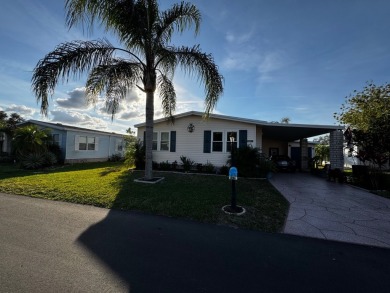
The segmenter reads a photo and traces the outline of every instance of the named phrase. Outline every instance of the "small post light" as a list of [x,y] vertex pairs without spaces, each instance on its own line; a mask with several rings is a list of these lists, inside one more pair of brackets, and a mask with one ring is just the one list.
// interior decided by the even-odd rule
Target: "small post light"
[[234,212],[237,208],[236,199],[236,182],[238,178],[238,171],[236,167],[235,167],[234,148],[234,137],[232,132],[229,138],[231,145],[231,167],[229,171],[229,178],[232,182],[232,191],[231,204],[231,208]]

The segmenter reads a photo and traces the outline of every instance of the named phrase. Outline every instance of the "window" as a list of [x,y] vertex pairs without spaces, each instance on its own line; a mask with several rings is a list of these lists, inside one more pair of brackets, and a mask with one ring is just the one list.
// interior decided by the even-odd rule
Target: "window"
[[121,152],[123,151],[123,140],[119,139],[117,139],[116,142],[116,151]]
[[161,132],[160,149],[162,151],[169,151],[169,132]]
[[157,139],[158,141],[158,134],[157,132],[153,132],[153,137],[152,150],[157,150],[158,143]]
[[230,137],[233,136],[234,138],[234,148],[237,149],[237,145],[238,141],[237,136],[237,132],[227,132],[227,135],[226,140],[227,138],[226,147],[226,152],[231,152],[231,148],[232,144],[230,141]]
[[78,139],[78,150],[97,150],[96,147],[96,139],[95,137],[79,136]]
[[60,143],[59,139],[60,141],[59,134],[53,134],[52,136],[52,140],[53,144],[57,145],[61,144]]
[[78,144],[79,142],[79,148],[77,149],[82,150],[87,150],[87,137],[85,136],[80,136],[79,139]]
[[95,150],[95,137],[87,137],[87,143],[88,141],[87,149],[90,150]]
[[213,132],[212,137],[212,151],[215,152],[222,152],[223,150],[223,132]]

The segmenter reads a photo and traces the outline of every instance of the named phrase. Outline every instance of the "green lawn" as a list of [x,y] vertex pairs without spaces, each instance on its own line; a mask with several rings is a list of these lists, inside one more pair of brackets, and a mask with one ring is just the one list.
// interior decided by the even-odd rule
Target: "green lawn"
[[230,181],[224,176],[177,173],[163,173],[155,172],[155,176],[161,176],[166,178],[161,182],[156,184],[135,183],[134,179],[142,177],[143,172],[127,170],[121,163],[95,163],[69,166],[43,171],[30,171],[20,170],[13,166],[0,165],[0,192],[85,204],[108,208],[143,211],[149,213],[174,217],[192,219],[198,221],[272,232],[279,232],[284,224],[288,209],[288,202],[265,180],[259,180],[239,178],[237,182],[237,202],[246,208],[247,212],[242,216],[233,216],[224,214],[221,210],[222,206],[230,203],[231,189]]

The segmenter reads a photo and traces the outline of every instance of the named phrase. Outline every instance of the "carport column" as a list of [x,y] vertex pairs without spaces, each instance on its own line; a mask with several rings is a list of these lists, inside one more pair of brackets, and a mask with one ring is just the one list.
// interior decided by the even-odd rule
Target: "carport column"
[[308,169],[308,141],[305,137],[304,139],[300,139],[300,143],[301,157],[301,171],[307,171]]
[[333,169],[338,168],[342,170],[343,170],[344,166],[343,144],[344,139],[343,137],[343,133],[341,130],[337,130],[330,133],[330,160],[331,168]]

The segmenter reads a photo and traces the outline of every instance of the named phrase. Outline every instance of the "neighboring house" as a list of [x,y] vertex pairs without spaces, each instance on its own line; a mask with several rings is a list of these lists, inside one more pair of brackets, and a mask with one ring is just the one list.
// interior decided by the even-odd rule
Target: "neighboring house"
[[[331,161],[333,168],[343,168],[343,138],[342,127],[338,126],[271,123],[264,121],[213,114],[207,119],[203,119],[203,113],[192,111],[174,116],[174,124],[166,119],[159,119],[154,121],[153,145],[153,160],[157,162],[167,161],[180,163],[180,156],[185,156],[198,163],[204,164],[209,162],[216,166],[223,166],[227,163],[231,148],[230,136],[234,137],[236,147],[250,146],[259,148],[261,152],[269,156],[273,154],[289,155],[289,142],[299,140],[301,156],[300,157],[302,169],[308,169],[308,145],[307,138],[319,135],[330,133],[331,139]],[[137,138],[144,142],[145,123],[134,125],[138,130]]]
[[62,153],[62,157],[65,163],[91,162],[106,161],[113,155],[118,155],[123,156],[124,152],[124,136],[120,134],[100,131],[65,125],[58,123],[52,123],[34,120],[29,120],[18,124],[18,127],[20,127],[32,124],[37,126],[41,129],[50,129],[52,137],[54,143],[59,145]]

